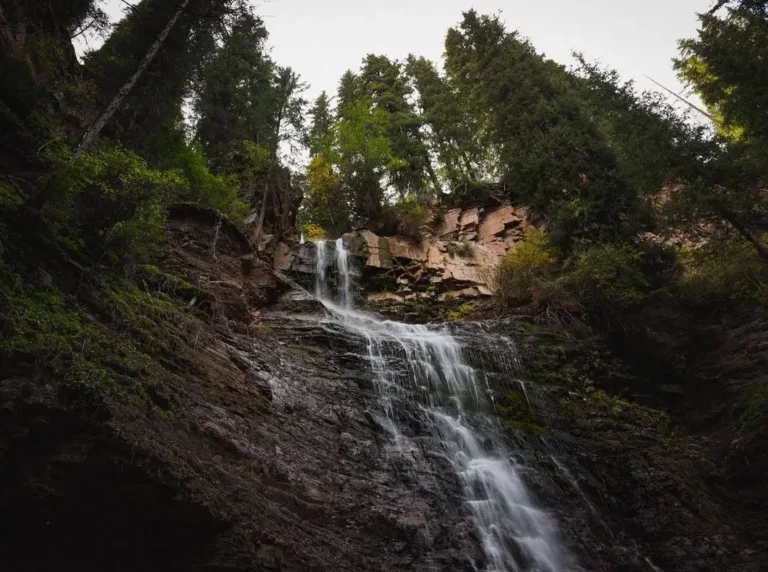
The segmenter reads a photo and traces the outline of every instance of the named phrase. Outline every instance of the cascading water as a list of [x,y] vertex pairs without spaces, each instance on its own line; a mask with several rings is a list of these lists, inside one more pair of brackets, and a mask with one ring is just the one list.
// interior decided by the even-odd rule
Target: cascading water
[[350,307],[350,284],[349,261],[349,251],[346,249],[342,238],[338,238],[335,244],[335,262],[339,277],[340,285],[339,283],[340,298],[342,306],[346,307]]
[[326,269],[327,265],[326,258],[326,245],[325,241],[320,241],[315,243],[316,247],[315,276],[315,294],[318,299],[323,299],[325,294],[326,280]]
[[[462,483],[465,496],[474,516],[486,557],[483,567],[484,572],[563,572],[576,569],[559,546],[555,524],[545,512],[535,507],[519,475],[517,467],[498,442],[496,425],[482,375],[465,360],[463,344],[443,326],[438,328],[383,320],[349,307],[349,274],[348,253],[339,240],[336,245],[336,267],[339,273],[341,306],[319,295],[329,312],[329,323],[366,340],[368,358],[373,371],[383,413],[381,421],[391,434],[390,454],[413,463],[425,462],[421,450],[406,433],[411,430],[405,419],[415,411],[424,421],[424,426],[435,435],[433,441],[446,454]],[[326,250],[318,247],[318,267]],[[510,341],[503,339],[501,346],[509,348]]]

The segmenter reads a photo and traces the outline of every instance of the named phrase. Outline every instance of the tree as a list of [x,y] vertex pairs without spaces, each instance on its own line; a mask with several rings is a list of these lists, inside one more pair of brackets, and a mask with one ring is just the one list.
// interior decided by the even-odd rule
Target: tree
[[269,149],[273,147],[276,109],[279,104],[279,95],[275,82],[276,66],[266,53],[266,42],[268,34],[261,19],[248,12],[242,12],[236,19],[229,34],[221,46],[212,53],[202,70],[195,88],[194,108],[197,120],[195,137],[203,143],[207,155],[216,163],[224,161],[234,142],[249,141]]
[[429,127],[431,144],[437,155],[442,168],[455,193],[463,186],[478,179],[478,171],[488,172],[487,168],[484,164],[482,152],[476,138],[477,130],[471,121],[471,116],[466,112],[456,91],[449,81],[439,73],[432,61],[410,55],[405,70],[419,94],[419,101],[424,123]]
[[230,26],[228,19],[246,9],[240,0],[188,0],[170,3],[159,0],[143,0],[131,9],[101,48],[85,55],[85,64],[97,86],[104,110],[88,132],[89,141],[98,130],[151,160],[155,166],[170,166],[167,159],[186,146],[183,105],[198,74],[223,34]]
[[721,139],[712,155],[688,178],[682,191],[671,206],[678,219],[690,217],[713,224],[726,224],[752,245],[763,260],[768,262],[768,247],[763,236],[768,229],[768,202],[765,197],[765,187],[768,180],[768,121],[764,109],[768,101],[768,9],[765,0],[719,1],[713,10],[699,16],[701,24],[697,38],[680,40],[680,57],[674,63],[681,79],[693,87],[713,113]]
[[513,33],[508,33],[497,16],[481,16],[472,11],[465,13],[460,27],[449,30],[446,42],[446,71],[477,128],[479,145],[497,157],[502,184],[519,200],[531,206],[535,213],[551,221],[554,239],[566,252],[580,241],[613,241],[632,237],[643,227],[642,210],[637,193],[618,173],[616,158],[591,119],[582,99],[563,67],[538,55],[530,44]]
[[293,69],[277,66],[266,53],[267,32],[261,20],[247,10],[237,16],[226,39],[214,52],[200,74],[194,103],[197,119],[196,137],[202,142],[217,172],[238,174],[244,194],[257,210],[252,240],[257,244],[263,233],[269,205],[272,205],[274,230],[285,231],[296,200],[289,169],[281,161],[280,152],[284,145],[292,150],[306,138],[304,132],[304,110],[306,103],[302,96],[305,86]]
[[308,113],[312,118],[312,125],[308,135],[307,141],[310,152],[314,157],[328,152],[332,144],[334,120],[330,107],[330,101],[327,94],[324,90],[314,103],[314,105]]
[[428,150],[421,132],[423,121],[416,111],[412,102],[408,100],[412,92],[401,65],[384,56],[368,55],[364,61],[359,78],[358,97],[369,100],[376,109],[386,113],[387,131],[392,158],[387,170],[389,184],[403,197],[412,194],[422,195],[429,180],[435,192],[439,191],[439,183],[432,168]]
[[136,70],[120,88],[101,114],[87,130],[73,157],[77,160],[83,152],[99,134],[106,124],[120,107],[128,94],[149,66],[164,42],[173,29],[191,0],[182,0],[182,2],[155,39],[138,65]]
[[699,16],[700,24],[698,38],[680,40],[680,57],[675,60],[675,67],[681,79],[691,85],[710,109],[714,112],[719,130],[726,136],[733,139],[746,138],[761,141],[761,146],[765,146],[768,139],[768,117],[765,112],[764,105],[768,98],[768,1],[743,1],[737,2],[731,1],[717,3],[725,9],[725,14],[720,15],[716,10]]
[[392,161],[392,155],[388,133],[389,126],[388,115],[383,109],[374,107],[370,101],[361,100],[346,107],[345,116],[338,123],[336,129],[336,143],[333,153],[334,163],[338,166],[342,182],[349,196],[351,219],[350,224],[355,227],[355,222],[364,222],[378,216],[383,208],[384,190],[381,183],[387,167]]
[[706,126],[692,122],[688,113],[680,115],[661,93],[648,91],[638,94],[632,81],[622,81],[617,71],[588,62],[580,53],[574,53],[578,66],[574,69],[573,85],[585,102],[587,116],[597,127],[602,137],[614,155],[620,175],[639,193],[645,195],[659,191],[664,186],[677,183],[681,179],[700,167],[702,157],[711,155],[714,145],[708,136]]

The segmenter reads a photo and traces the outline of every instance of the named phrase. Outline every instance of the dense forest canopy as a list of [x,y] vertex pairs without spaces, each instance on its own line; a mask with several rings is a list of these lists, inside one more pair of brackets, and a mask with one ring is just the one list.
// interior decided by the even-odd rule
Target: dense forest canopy
[[[402,61],[373,53],[339,79],[337,92],[306,102],[304,83],[294,70],[281,66],[270,57],[266,25],[246,0],[144,0],[126,8],[126,17],[111,27],[96,0],[3,3],[0,115],[4,210],[34,215],[73,256],[127,268],[150,255],[169,205],[186,201],[209,208],[241,225],[256,245],[293,236],[298,225],[308,236],[336,236],[361,227],[400,233],[417,240],[437,209],[506,200],[529,208],[546,232],[544,241],[532,237],[548,262],[553,252],[562,272],[622,273],[635,266],[642,297],[687,277],[704,275],[716,243],[727,264],[715,264],[723,282],[736,281],[752,296],[763,297],[763,267],[768,260],[766,195],[768,126],[765,113],[768,92],[766,1],[718,1],[701,17],[697,37],[682,40],[674,65],[681,79],[701,96],[716,127],[711,130],[655,92],[640,92],[616,72],[577,54],[570,69],[546,58],[519,32],[509,30],[498,16],[466,11],[446,35],[444,66],[414,54]],[[102,32],[107,40],[78,63],[71,43],[88,29]],[[306,167],[294,160],[308,151]]]

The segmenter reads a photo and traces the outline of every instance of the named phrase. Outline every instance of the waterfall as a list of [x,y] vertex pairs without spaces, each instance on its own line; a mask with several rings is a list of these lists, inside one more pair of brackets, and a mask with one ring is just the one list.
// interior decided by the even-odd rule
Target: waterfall
[[316,249],[315,272],[315,294],[317,298],[321,299],[325,297],[326,277],[326,268],[327,264],[326,259],[326,241],[320,241],[315,243]]
[[350,307],[350,284],[349,261],[349,253],[345,246],[342,238],[338,238],[335,244],[335,258],[336,266],[339,277],[340,285],[339,283],[340,298],[342,306],[346,307]]
[[[341,305],[320,297],[329,312],[328,322],[364,340],[382,411],[381,424],[390,432],[392,454],[414,463],[425,462],[418,446],[406,434],[413,429],[404,422],[410,411],[417,411],[435,437],[431,441],[446,454],[463,486],[465,498],[473,514],[486,557],[484,572],[564,572],[570,569],[567,557],[559,547],[555,524],[546,513],[534,505],[519,475],[517,468],[501,445],[490,446],[491,442],[498,442],[496,425],[481,373],[466,362],[464,345],[444,326],[413,325],[386,320],[352,309],[348,304],[349,271],[348,256],[342,242],[337,242],[336,265],[342,290]],[[499,363],[511,363],[509,356],[499,356]],[[505,338],[499,347],[508,349],[510,341]]]

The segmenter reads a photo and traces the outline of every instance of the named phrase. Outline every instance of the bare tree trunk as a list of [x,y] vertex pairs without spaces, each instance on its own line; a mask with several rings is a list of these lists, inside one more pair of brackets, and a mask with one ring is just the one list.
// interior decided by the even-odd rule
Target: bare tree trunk
[[762,261],[768,263],[768,247],[762,243],[756,234],[750,229],[732,212],[718,203],[714,205],[716,212],[734,228],[742,237],[753,245]]
[[269,186],[268,180],[264,185],[264,191],[262,197],[260,212],[258,221],[257,226],[252,236],[252,241],[254,246],[258,249],[258,240],[262,232],[265,219]]
[[119,90],[96,121],[89,127],[75,153],[74,157],[76,161],[99,134],[106,124],[120,107],[123,101],[152,61],[162,45],[176,24],[191,0],[182,0],[179,7],[150,47],[134,73],[129,79]]
[[265,184],[258,224],[252,236],[252,241],[258,249],[258,241],[263,230],[263,226],[266,213],[266,209],[269,187],[269,180],[273,173],[273,169],[276,162],[280,141],[280,135],[285,108],[288,98],[290,94],[291,86],[287,85],[284,93],[280,109],[277,116],[276,127],[274,139],[272,144],[270,162],[267,173],[267,181]]

